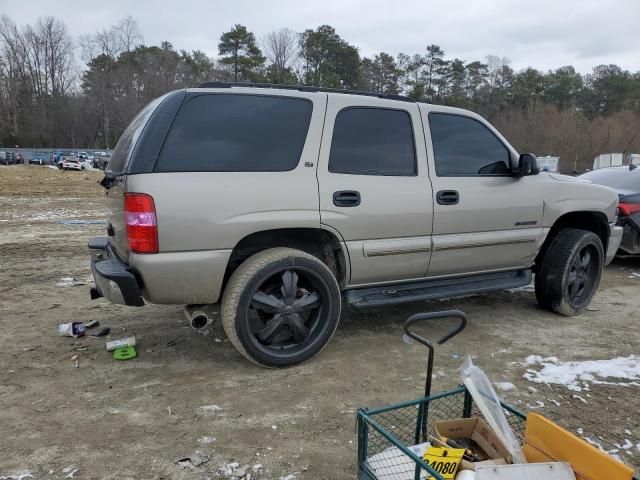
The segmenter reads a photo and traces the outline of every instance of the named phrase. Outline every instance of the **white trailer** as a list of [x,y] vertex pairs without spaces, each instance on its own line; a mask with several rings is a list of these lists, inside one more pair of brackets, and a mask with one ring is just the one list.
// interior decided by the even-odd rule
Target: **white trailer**
[[601,154],[595,157],[593,164],[593,170],[601,168],[617,166],[623,166],[624,153],[607,153],[605,154]]
[[557,173],[559,170],[559,163],[560,157],[554,156],[540,156],[542,157],[537,157],[537,161],[540,171],[545,171]]

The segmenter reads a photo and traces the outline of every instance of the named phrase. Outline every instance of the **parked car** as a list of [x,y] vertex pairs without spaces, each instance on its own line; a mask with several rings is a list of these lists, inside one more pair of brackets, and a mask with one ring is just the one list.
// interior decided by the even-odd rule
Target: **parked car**
[[340,316],[342,300],[355,307],[372,307],[483,292],[528,285],[535,272],[535,293],[542,307],[564,315],[577,315],[587,308],[599,284],[603,264],[610,262],[619,246],[623,229],[616,225],[617,195],[610,189],[573,177],[538,171],[535,155],[518,153],[497,130],[477,114],[462,109],[419,103],[394,95],[340,92],[306,87],[275,88],[263,85],[212,84],[171,92],[147,105],[126,129],[115,148],[102,184],[108,191],[109,216],[108,237],[89,241],[95,285],[92,298],[103,296],[115,303],[141,307],[145,303],[191,305],[187,311],[194,327],[204,326],[203,313],[192,305],[211,304],[220,310],[221,324],[234,347],[251,362],[270,367],[285,367],[304,362],[320,352],[334,335]]
[[35,153],[28,161],[29,164],[43,165],[47,163],[45,155],[41,153]]
[[13,165],[19,163],[18,161],[15,153],[10,151],[2,151],[4,152],[0,152],[0,164],[9,165]]
[[85,165],[83,161],[76,157],[63,157],[61,164],[61,168],[64,170],[85,170]]
[[24,162],[24,157],[22,153],[18,152],[16,153],[15,154],[14,159],[16,164],[23,164]]
[[107,166],[110,159],[108,152],[103,151],[99,152],[94,152],[94,158],[92,163],[93,167],[98,169],[105,170]]
[[0,164],[5,165],[9,165],[10,159],[10,158],[6,151],[0,151]]
[[583,174],[581,178],[586,179],[596,184],[607,186],[616,192],[619,197],[619,208],[618,225],[624,229],[622,240],[620,247],[619,254],[626,255],[640,255],[640,169],[634,164],[626,166],[603,168]]

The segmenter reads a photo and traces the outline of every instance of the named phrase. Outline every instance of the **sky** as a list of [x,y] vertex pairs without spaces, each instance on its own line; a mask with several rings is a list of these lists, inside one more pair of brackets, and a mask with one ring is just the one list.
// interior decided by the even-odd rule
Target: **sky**
[[38,17],[50,15],[63,20],[74,37],[106,28],[129,15],[135,17],[147,46],[168,40],[177,49],[202,50],[213,57],[217,56],[217,46],[220,35],[237,23],[243,24],[259,38],[270,31],[286,27],[298,32],[324,24],[332,25],[341,37],[359,49],[361,55],[370,56],[382,51],[395,55],[399,53],[424,53],[427,45],[435,43],[444,49],[447,58],[457,57],[466,61],[483,60],[489,54],[510,59],[512,67],[518,70],[530,66],[544,71],[571,64],[580,72],[588,74],[595,65],[614,63],[632,71],[640,71],[640,0],[452,0],[448,1],[436,0],[273,0],[269,2],[242,0],[181,0],[177,1],[157,0],[0,0],[0,14],[5,14],[20,25],[36,22]]

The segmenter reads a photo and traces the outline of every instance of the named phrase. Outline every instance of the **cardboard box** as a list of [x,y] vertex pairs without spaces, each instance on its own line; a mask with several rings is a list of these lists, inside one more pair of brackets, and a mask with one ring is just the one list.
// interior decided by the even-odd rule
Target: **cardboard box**
[[511,464],[512,460],[508,450],[489,426],[480,418],[474,417],[472,418],[456,419],[438,422],[434,423],[435,436],[444,441],[448,439],[456,440],[461,439],[470,439],[478,446],[481,451],[473,451],[480,458],[480,462],[473,462],[463,459],[458,470],[474,470],[477,465]]

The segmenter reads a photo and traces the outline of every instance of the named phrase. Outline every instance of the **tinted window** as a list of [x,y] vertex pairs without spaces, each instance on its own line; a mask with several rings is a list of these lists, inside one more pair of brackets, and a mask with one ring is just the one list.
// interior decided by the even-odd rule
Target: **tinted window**
[[429,113],[429,122],[434,152],[436,171],[438,175],[493,175],[510,174],[510,153],[502,142],[486,127],[481,123],[468,117],[449,114]]
[[291,170],[297,166],[303,149],[312,111],[312,103],[305,99],[256,95],[224,94],[206,94],[188,99],[182,106],[167,137],[156,166],[156,171],[280,171]]
[[407,176],[416,174],[414,142],[410,117],[407,112],[399,110],[368,108],[349,108],[339,112],[335,121],[329,163],[329,172],[350,174]]
[[[143,108],[124,131],[113,150],[112,155],[108,164],[108,170],[114,173],[119,173],[123,172],[129,157],[144,127],[155,109],[164,99],[166,95],[153,101]],[[63,155],[71,153],[63,152]]]

